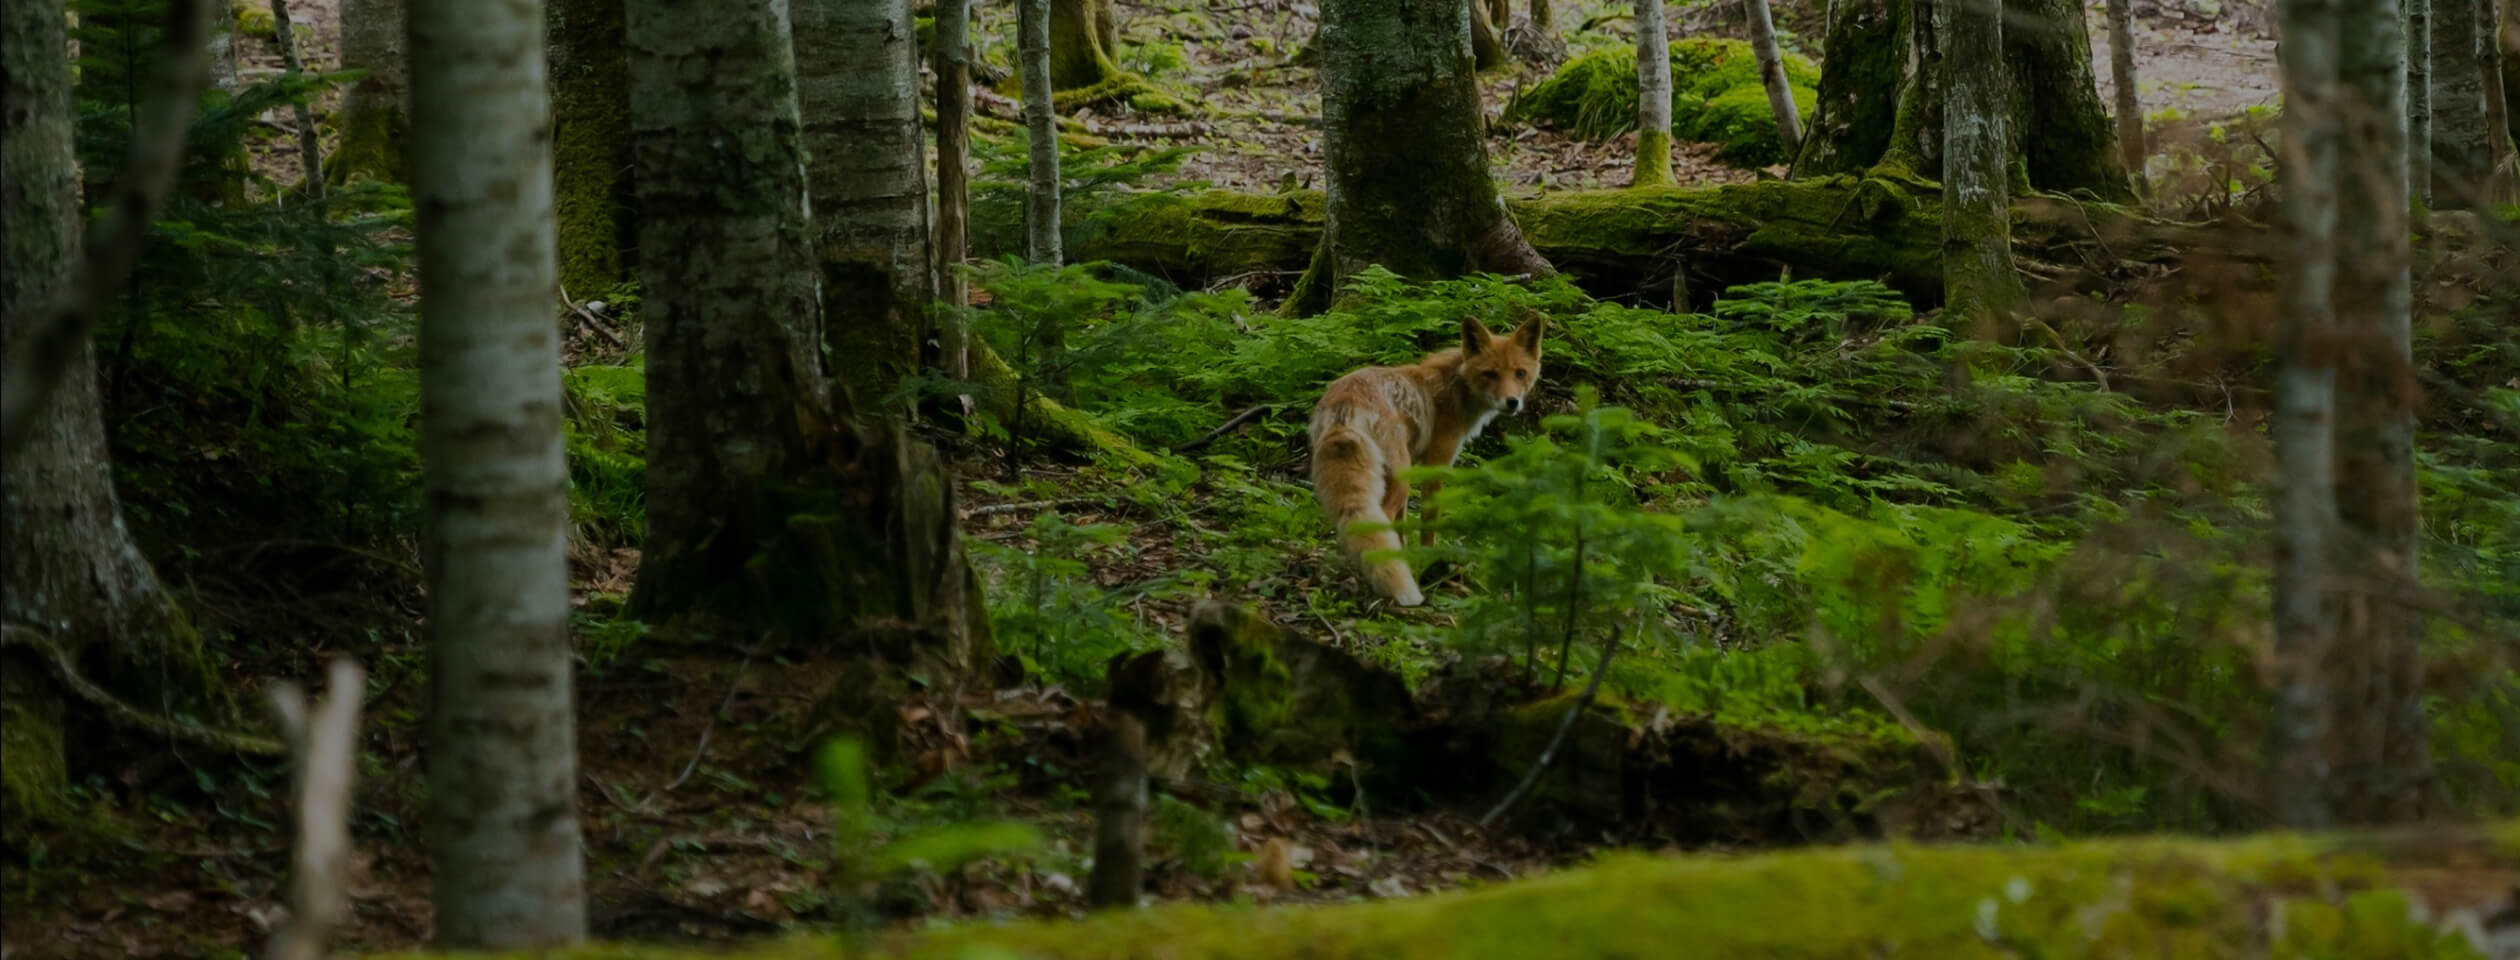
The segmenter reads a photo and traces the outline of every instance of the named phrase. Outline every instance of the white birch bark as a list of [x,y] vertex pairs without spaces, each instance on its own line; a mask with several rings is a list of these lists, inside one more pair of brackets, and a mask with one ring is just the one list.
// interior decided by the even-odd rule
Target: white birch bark
[[933,293],[916,39],[909,0],[798,0],[794,6],[794,45],[818,255],[822,265],[825,332],[834,377],[872,399],[917,370]]
[[1639,123],[1636,139],[1637,155],[1633,178],[1634,185],[1667,185],[1674,182],[1671,159],[1672,80],[1664,0],[1636,0],[1637,66],[1639,85]]
[[1753,48],[1786,156],[1790,158],[1797,153],[1801,139],[1801,123],[1777,42],[1768,0],[1743,0],[1750,29]]
[[539,5],[485,0],[433,0],[409,6],[415,207],[421,300],[422,449],[426,498],[423,545],[430,608],[429,821],[438,943],[444,947],[501,949],[569,943],[585,935],[582,851],[577,823],[562,439],[554,224],[543,18]]
[[1022,91],[1022,109],[1030,152],[1027,213],[1028,258],[1037,263],[1062,263],[1060,220],[1060,177],[1050,72],[1049,0],[1020,0],[1018,57]]

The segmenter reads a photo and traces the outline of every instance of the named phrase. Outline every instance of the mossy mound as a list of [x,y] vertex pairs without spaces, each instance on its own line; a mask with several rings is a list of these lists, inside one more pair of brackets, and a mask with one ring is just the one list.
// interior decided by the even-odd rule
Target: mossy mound
[[[1722,144],[1726,160],[1750,166],[1782,162],[1774,120],[1767,106],[1755,55],[1747,41],[1691,37],[1672,44],[1674,133],[1684,138]],[[1587,139],[1608,139],[1635,129],[1639,96],[1633,50],[1605,50],[1571,60],[1548,79],[1522,93],[1506,109],[1508,121],[1540,123]],[[1807,117],[1815,104],[1819,69],[1808,57],[1785,55],[1785,70],[1799,107]]]
[[[1108,913],[1086,921],[1035,920],[1003,925],[977,923],[889,935],[868,946],[809,936],[716,955],[764,960],[807,957],[1004,958],[1550,957],[1979,958],[2014,957],[2313,957],[2467,958],[2487,956],[2484,938],[2512,935],[2486,919],[2509,897],[2507,874],[2520,849],[2520,822],[2415,835],[2271,835],[2223,841],[2153,838],[2035,847],[1956,846],[1820,849],[1742,858],[1614,855],[1588,867],[1480,889],[1327,908],[1180,906]],[[572,960],[698,957],[691,948],[591,945],[534,955]],[[2453,862],[2478,869],[2444,871]]]

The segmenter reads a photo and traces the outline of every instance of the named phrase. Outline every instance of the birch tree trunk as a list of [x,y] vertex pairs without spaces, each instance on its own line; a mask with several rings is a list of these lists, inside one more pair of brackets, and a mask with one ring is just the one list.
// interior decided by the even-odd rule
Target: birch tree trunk
[[2109,27],[2117,141],[2122,165],[2140,190],[2145,179],[2146,151],[2143,118],[2136,85],[2137,80],[2133,52],[2131,0],[2107,0],[2106,11]]
[[[318,133],[309,104],[300,102],[293,105],[293,118],[298,127],[297,136],[302,173],[301,189],[309,196],[318,197],[323,195],[324,179]],[[290,17],[288,0],[270,0],[274,19],[276,45],[289,75],[294,76],[304,73],[304,65],[296,46],[295,31]]]
[[2336,274],[2338,207],[2336,185],[2341,127],[2336,69],[2342,40],[2336,0],[2279,0],[2281,85],[2288,108],[2281,117],[2282,232],[2277,394],[2271,429],[2282,471],[2282,484],[2275,506],[2274,606],[2276,687],[2267,753],[2266,800],[2279,824],[2298,829],[2322,828],[2332,819],[2326,751],[2332,711],[2327,665],[2335,639],[2325,602],[2333,532],[2337,521],[2333,423],[2338,349],[2332,293]]
[[1632,183],[1637,186],[1671,185],[1674,181],[1671,158],[1672,80],[1664,0],[1636,0],[1637,66],[1639,85],[1639,123],[1636,139],[1636,161]]
[[[2413,455],[2408,143],[2405,105],[2406,47],[2395,0],[2341,0],[2339,63],[2343,133],[2338,169],[2337,275],[2334,295],[2340,346],[2336,435],[2340,568],[2359,577],[2338,591],[2336,694],[2343,712],[2335,730],[2339,816],[2351,822],[2383,823],[2420,815],[2432,776],[2420,678],[2421,620],[2404,601],[2417,588],[2418,517]],[[2436,84],[2436,134],[2449,133],[2448,86]],[[2480,180],[2437,179],[2436,200],[2451,199]],[[2450,49],[2472,49],[2475,36],[2452,28],[2435,36],[2464,38]],[[2437,175],[2466,163],[2446,155],[2437,158]],[[2433,26],[2441,29],[2450,20],[2436,7]]]
[[578,301],[603,297],[618,284],[636,276],[636,200],[632,178],[628,62],[624,39],[624,0],[549,0],[547,49],[550,57],[555,203],[561,288]]
[[2409,183],[2413,202],[2429,207],[2433,198],[2431,167],[2432,138],[2431,83],[2432,52],[2430,18],[2431,0],[2400,0],[2407,47],[2406,94],[2407,110]]
[[858,400],[850,408],[867,410],[919,368],[928,304],[934,299],[915,34],[909,0],[796,0],[794,30],[799,93],[819,261],[828,375]]
[[[213,719],[226,713],[197,636],[126,529],[115,489],[90,339],[80,336],[60,378],[0,464],[0,630],[34,632],[106,687],[144,705],[165,703]],[[0,223],[6,223],[5,246],[0,246],[0,352],[14,359],[37,349],[41,326],[73,273],[82,240],[65,9],[57,0],[0,0],[0,172]],[[61,822],[69,771],[64,728],[70,709],[34,651],[0,647],[0,805],[11,820]]]
[[2448,210],[2477,210],[2491,168],[2492,146],[2487,134],[2483,72],[2476,65],[2475,54],[2484,25],[2479,22],[2475,0],[2432,0],[2430,13],[2431,49],[2441,54],[2432,58],[2431,83],[2431,198],[2434,208]]
[[[939,0],[936,18],[936,46],[933,69],[937,78],[937,196],[933,261],[940,298],[956,309],[969,304],[968,279],[958,267],[967,260],[969,243],[969,131],[972,106],[969,34],[970,0]],[[962,381],[969,377],[968,334],[956,310],[946,310],[941,317],[939,365],[948,377]]]
[[1761,78],[1778,128],[1784,155],[1789,158],[1798,152],[1802,134],[1801,121],[1784,68],[1768,0],[1743,0],[1753,48],[1758,61]]
[[648,359],[648,535],[630,607],[646,621],[697,635],[749,637],[774,611],[758,610],[743,571],[785,530],[790,512],[779,490],[814,485],[822,477],[804,416],[822,422],[831,416],[806,189],[806,168],[786,0],[699,5],[663,0],[630,0],[625,17],[641,249],[674,253],[642,258],[644,345]]
[[1018,62],[1022,93],[1022,111],[1028,134],[1029,156],[1027,203],[1028,258],[1036,263],[1061,264],[1060,181],[1052,90],[1050,27],[1051,0],[1020,0]]
[[340,13],[343,67],[366,71],[345,93],[339,119],[341,136],[329,175],[336,184],[361,175],[394,182],[409,182],[409,112],[411,108],[405,38],[405,0],[344,0]]
[[542,11],[535,6],[490,0],[435,0],[410,6],[416,226],[421,295],[422,441],[426,503],[423,544],[430,610],[429,816],[438,944],[458,948],[513,948],[571,943],[586,935],[582,855],[575,811],[575,745],[565,532],[567,521],[557,330],[552,318],[556,272]]
[[2010,342],[2009,330],[2026,296],[2011,257],[2005,113],[2001,99],[2004,89],[2002,0],[1944,0],[1939,6],[1944,47],[1943,262],[1947,308],[1981,331],[1979,337]]
[[1374,263],[1411,278],[1449,277],[1482,270],[1510,274],[1552,274],[1504,209],[1488,166],[1479,96],[1468,40],[1470,10],[1461,0],[1331,0],[1324,4],[1316,43],[1322,54],[1321,75],[1328,215],[1322,248],[1286,303],[1288,311],[1316,310],[1327,303],[1346,279]]

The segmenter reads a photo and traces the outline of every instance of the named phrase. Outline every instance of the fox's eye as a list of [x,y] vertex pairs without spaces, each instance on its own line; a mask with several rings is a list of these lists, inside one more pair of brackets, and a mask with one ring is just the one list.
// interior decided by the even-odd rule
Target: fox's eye
[[1518,381],[1523,380],[1528,378],[1528,371],[1519,369],[1515,371],[1515,377]]
[[1487,371],[1482,374],[1483,379],[1493,381],[1500,379],[1501,374],[1497,371]]

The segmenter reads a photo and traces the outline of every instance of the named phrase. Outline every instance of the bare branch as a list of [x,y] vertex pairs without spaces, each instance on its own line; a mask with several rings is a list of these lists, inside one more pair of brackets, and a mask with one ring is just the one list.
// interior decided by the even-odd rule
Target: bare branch
[[304,694],[293,684],[275,684],[270,694],[274,712],[293,748],[297,770],[297,837],[293,857],[289,915],[268,945],[266,960],[322,960],[330,934],[348,918],[347,882],[351,848],[348,825],[356,763],[359,721],[365,682],[364,671],[346,657],[330,662],[328,695],[310,726]]

